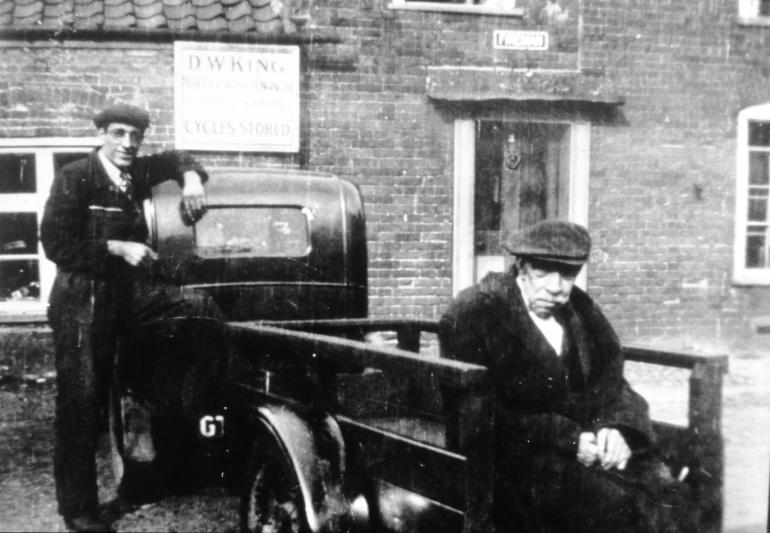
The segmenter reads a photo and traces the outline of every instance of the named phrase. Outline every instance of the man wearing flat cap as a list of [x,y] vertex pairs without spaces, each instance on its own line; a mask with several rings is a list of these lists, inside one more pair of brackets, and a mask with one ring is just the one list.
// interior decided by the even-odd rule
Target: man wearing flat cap
[[443,356],[488,367],[496,399],[494,521],[498,531],[553,533],[643,532],[653,533],[694,531],[689,504],[689,488],[661,472],[662,463],[656,458],[647,404],[623,379],[623,358],[619,340],[602,312],[586,293],[573,285],[589,257],[592,240],[584,227],[564,221],[545,220],[512,235],[505,247],[517,258],[509,273],[489,273],[476,285],[461,292],[440,320],[440,341]]
[[[154,283],[148,267],[159,257],[148,245],[148,233],[142,202],[150,196],[152,186],[173,178],[182,188],[182,215],[188,225],[196,222],[205,212],[204,187],[208,174],[190,155],[173,150],[138,158],[138,151],[151,120],[147,111],[130,105],[116,105],[97,114],[93,120],[103,144],[87,157],[64,166],[55,177],[41,224],[41,240],[47,257],[57,265],[57,274],[49,301],[49,320],[54,334],[57,374],[54,468],[58,506],[68,528],[77,531],[107,531],[108,525],[99,518],[95,455],[97,449],[100,415],[106,402],[109,381],[113,373],[117,337],[135,335],[158,323],[174,330],[167,334],[190,338],[204,355],[196,354],[196,393],[205,398],[212,387],[202,376],[213,375],[221,329],[221,311],[205,293],[183,293],[179,288]],[[192,401],[201,411],[213,407],[213,398]]]

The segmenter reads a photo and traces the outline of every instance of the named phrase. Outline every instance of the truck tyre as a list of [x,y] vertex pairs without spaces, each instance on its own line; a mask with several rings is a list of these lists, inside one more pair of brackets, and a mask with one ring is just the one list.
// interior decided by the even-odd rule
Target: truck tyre
[[254,533],[304,533],[308,530],[304,518],[303,502],[299,488],[299,481],[290,463],[275,446],[270,446],[266,449],[258,444],[248,469],[241,498],[241,528],[243,532]]

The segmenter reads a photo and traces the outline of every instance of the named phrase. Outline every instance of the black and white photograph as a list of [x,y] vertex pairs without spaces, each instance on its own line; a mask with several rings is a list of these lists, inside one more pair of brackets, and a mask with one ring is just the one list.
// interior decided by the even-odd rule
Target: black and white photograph
[[446,533],[770,533],[770,0],[0,0],[0,532]]

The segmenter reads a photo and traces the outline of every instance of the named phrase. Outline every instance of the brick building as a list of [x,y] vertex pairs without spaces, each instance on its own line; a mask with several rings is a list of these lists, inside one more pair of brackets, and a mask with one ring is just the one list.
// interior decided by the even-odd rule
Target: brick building
[[55,167],[93,147],[95,134],[90,119],[96,110],[118,101],[149,108],[154,120],[144,146],[145,153],[175,145],[175,41],[299,48],[299,141],[296,151],[194,150],[196,156],[209,166],[273,164],[329,171],[357,183],[365,196],[369,234],[371,314],[437,317],[456,291],[490,269],[506,268],[508,260],[499,245],[506,232],[549,215],[588,224],[596,244],[584,283],[603,306],[624,339],[678,338],[723,343],[770,330],[770,272],[768,218],[770,159],[770,0],[673,1],[669,0],[489,0],[484,4],[402,0],[293,0],[0,0],[0,313],[7,317],[40,313],[54,271],[35,245],[37,221]]

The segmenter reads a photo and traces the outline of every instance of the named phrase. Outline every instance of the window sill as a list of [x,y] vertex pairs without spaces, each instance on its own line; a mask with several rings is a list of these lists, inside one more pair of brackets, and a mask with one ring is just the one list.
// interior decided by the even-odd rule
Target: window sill
[[38,301],[27,302],[22,301],[18,302],[4,302],[0,303],[0,325],[27,324],[42,324],[48,321],[46,312],[47,308],[46,304]]
[[398,11],[411,11],[426,12],[449,13],[495,16],[523,17],[524,13],[524,8],[519,8],[507,9],[503,8],[483,5],[461,4],[449,4],[433,2],[407,2],[405,3],[391,3],[387,5],[387,9]]
[[750,287],[754,286],[761,287],[770,287],[770,269],[756,269],[758,270],[737,272],[733,277],[732,284],[739,287]]
[[741,26],[755,26],[770,27],[770,16],[761,16],[747,17],[739,16],[736,20],[737,24]]

